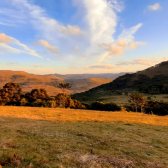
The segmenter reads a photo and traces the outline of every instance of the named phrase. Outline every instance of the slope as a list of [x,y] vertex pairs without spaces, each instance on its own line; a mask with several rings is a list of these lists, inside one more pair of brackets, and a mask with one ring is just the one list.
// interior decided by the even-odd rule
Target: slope
[[73,98],[77,99],[81,101],[89,100],[102,97],[103,96],[112,95],[117,93],[118,91],[120,94],[124,92],[129,92],[135,90],[145,93],[156,94],[167,94],[168,92],[168,61],[164,61],[166,62],[161,62],[161,63],[139,72],[131,74],[126,74],[122,76],[119,77],[112,82],[105,84],[99,86],[83,93],[81,93],[73,95]]
[[0,87],[2,88],[5,84],[10,82],[19,83],[21,86],[23,90],[23,92],[29,92],[33,89],[38,88],[45,88],[50,96],[53,96],[61,92],[62,92],[58,87],[57,89],[58,84],[62,82],[69,82],[72,87],[71,89],[66,91],[69,94],[82,92],[106,83],[108,83],[112,81],[112,79],[99,78],[71,79],[63,79],[59,77],[57,77],[53,75],[37,75],[31,74],[21,71],[15,71],[5,70],[1,70],[0,73]]

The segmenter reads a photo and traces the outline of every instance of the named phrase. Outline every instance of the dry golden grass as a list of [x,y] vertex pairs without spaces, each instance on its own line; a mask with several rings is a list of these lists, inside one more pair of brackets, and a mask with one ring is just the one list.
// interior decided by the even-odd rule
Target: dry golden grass
[[168,117],[162,117],[142,114],[138,113],[116,112],[105,112],[81,110],[40,108],[22,107],[6,107],[0,107],[0,164],[3,168],[7,167],[11,168],[15,167],[22,168],[28,168],[32,167],[37,168],[44,168],[53,167],[64,168],[68,167],[81,168],[85,167],[100,168],[122,168],[126,167],[131,168],[164,168],[168,167],[168,145],[167,141],[168,137],[168,127],[163,125],[168,125]]
[[96,83],[101,85],[102,84],[108,83],[113,81],[115,79],[105,78],[90,78],[90,80],[96,82]]
[[5,106],[1,106],[0,109],[0,116],[6,117],[21,118],[31,119],[36,120],[57,121],[63,121],[61,122],[70,121],[91,121],[110,122],[115,121],[119,122],[130,123],[144,124],[155,125],[159,125],[168,126],[168,116],[161,116],[149,115],[141,113],[125,112],[104,112],[96,111],[84,110],[64,109],[58,108],[54,109],[50,108],[27,107],[17,107],[9,106],[11,107]]

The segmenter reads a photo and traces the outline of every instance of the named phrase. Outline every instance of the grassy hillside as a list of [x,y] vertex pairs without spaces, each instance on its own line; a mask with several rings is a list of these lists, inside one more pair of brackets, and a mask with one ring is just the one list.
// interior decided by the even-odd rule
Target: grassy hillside
[[168,61],[165,61],[155,66],[148,68],[148,69],[131,74],[126,74],[122,76],[118,77],[118,78],[111,82],[97,87],[83,93],[73,95],[73,98],[80,100],[83,99],[83,101],[88,100],[93,100],[95,97],[100,98],[107,96],[114,95],[116,95],[118,90],[122,93],[126,92],[130,92],[134,90],[137,90],[144,93],[151,94],[168,94]]
[[50,96],[52,96],[62,92],[61,90],[57,88],[58,84],[62,82],[69,82],[72,87],[68,92],[68,90],[66,91],[70,94],[73,93],[82,92],[98,86],[99,85],[100,85],[111,82],[114,79],[98,78],[93,78],[79,79],[75,79],[69,80],[71,79],[65,79],[51,75],[37,75],[31,74],[21,71],[8,71],[6,70],[2,71],[1,69],[0,74],[0,87],[3,87],[6,83],[13,82],[20,84],[23,89],[23,92],[29,92],[33,89],[38,88],[45,88]]
[[74,93],[78,93],[83,92],[98,86],[104,84],[108,83],[114,80],[110,78],[84,78],[82,79],[66,79],[65,81],[69,83],[70,83],[71,87],[72,86],[70,90]]
[[168,117],[161,117],[142,114],[118,112],[111,113],[107,112],[60,109],[31,108],[13,107],[1,107],[0,112],[0,164],[5,168],[16,167],[20,168],[27,167],[27,168],[34,167],[44,167],[42,168],[53,167],[63,168],[72,167],[76,168],[91,167],[96,168],[100,167],[107,168],[121,168],[126,167],[131,168],[164,168],[168,167],[168,146],[167,142],[168,136]]

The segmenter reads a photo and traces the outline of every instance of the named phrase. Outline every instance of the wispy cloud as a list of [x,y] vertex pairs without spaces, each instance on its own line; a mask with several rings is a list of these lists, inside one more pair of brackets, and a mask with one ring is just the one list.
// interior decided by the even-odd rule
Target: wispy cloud
[[113,69],[114,67],[115,66],[108,64],[104,64],[106,65],[92,65],[87,68],[96,69]]
[[37,68],[42,67],[37,65],[36,65],[32,65]]
[[60,31],[62,34],[67,35],[84,35],[84,33],[78,26],[74,26],[68,25],[67,27],[63,26],[61,26],[60,30],[57,31]]
[[148,9],[151,10],[155,11],[161,9],[161,7],[159,3],[156,3],[156,4],[148,6]]
[[[4,34],[0,34],[0,46],[1,52],[5,52],[18,53],[26,53],[33,56],[40,57],[42,57],[36,53],[36,51],[29,48],[27,46],[16,39],[12,37],[8,36]],[[15,44],[22,47],[24,50],[19,50],[21,49],[14,48],[9,45],[5,44],[7,43],[11,44],[9,43]]]
[[19,63],[11,62],[7,62],[6,65],[9,66],[15,65]]
[[48,51],[54,54],[62,55],[61,54],[59,51],[59,48],[55,47],[56,46],[52,46],[45,40],[39,40],[38,42],[34,42],[31,44],[36,46],[37,45],[41,45],[47,48]]
[[122,9],[123,7],[118,4],[117,1],[113,0],[107,1],[109,0],[83,0],[80,2],[82,2],[87,12],[87,16],[86,14],[85,19],[86,20],[89,26],[89,28],[88,26],[89,32],[90,40],[92,44],[104,43],[112,43],[114,40],[114,38],[112,37],[116,30],[115,30],[117,23],[117,17],[116,13],[122,11]]
[[117,63],[116,65],[138,65],[151,66],[159,63],[163,61],[167,61],[168,59],[168,57],[163,57],[161,58],[148,58],[144,59],[146,58],[138,59],[134,59],[130,61],[122,61]]
[[118,38],[114,43],[112,46],[110,43],[104,43],[98,44],[98,46],[105,49],[105,53],[103,53],[101,57],[100,56],[98,63],[103,62],[108,56],[108,58],[116,56],[123,55],[125,52],[125,50],[134,49],[138,46],[141,45],[146,45],[146,43],[137,41],[134,41],[134,35],[142,25],[142,23],[139,23],[139,24],[128,29],[124,29],[121,34],[120,34]]
[[0,34],[0,43],[11,43],[12,41],[12,39],[4,34]]
[[119,36],[117,41],[126,41],[124,42],[129,43],[133,41],[134,41],[134,36],[133,35],[137,32],[139,28],[141,28],[143,24],[141,23],[137,24],[137,25],[127,29],[124,29],[123,31]]

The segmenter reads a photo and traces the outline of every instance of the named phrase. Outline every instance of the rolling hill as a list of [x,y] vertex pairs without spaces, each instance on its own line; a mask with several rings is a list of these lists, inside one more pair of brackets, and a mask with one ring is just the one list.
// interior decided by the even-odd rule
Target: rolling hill
[[74,94],[73,97],[74,98],[81,101],[89,100],[102,97],[103,96],[112,95],[117,93],[130,92],[134,90],[136,90],[144,93],[157,94],[167,94],[168,92],[168,61],[164,61],[166,62],[161,62],[161,63],[151,67],[142,71],[139,71],[136,73],[129,74],[129,73],[126,74],[117,78],[113,81],[109,83],[101,85],[97,87],[93,88],[88,91],[82,93]]
[[63,78],[52,75],[37,75],[31,74],[21,71],[17,71],[1,70],[0,73],[0,85],[1,89],[6,83],[12,82],[19,83],[21,86],[23,90],[23,92],[30,92],[32,89],[37,88],[45,88],[50,96],[52,96],[58,94],[59,92],[63,92],[58,88],[57,89],[57,85],[62,82],[68,82],[73,87],[68,91],[67,91],[69,94],[81,92],[88,90],[99,85],[100,85],[111,82],[114,79],[98,78],[93,78],[73,79],[63,79]]

